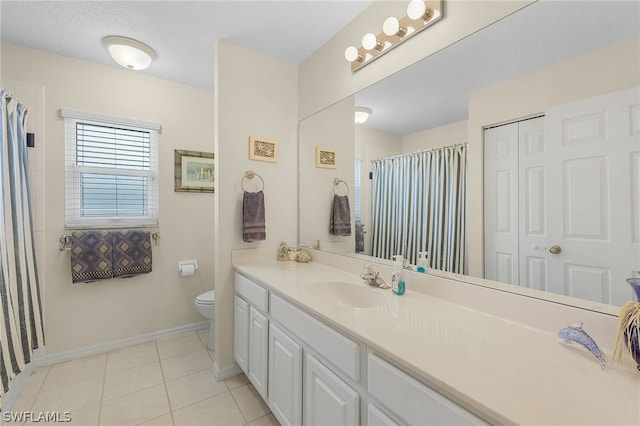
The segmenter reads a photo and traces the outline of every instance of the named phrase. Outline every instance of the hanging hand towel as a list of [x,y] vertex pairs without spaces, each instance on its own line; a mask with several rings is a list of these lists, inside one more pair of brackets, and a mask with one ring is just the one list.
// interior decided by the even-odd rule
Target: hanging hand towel
[[264,199],[263,191],[255,192],[249,192],[245,191],[243,197],[243,242],[251,242],[266,239],[265,212]]
[[113,242],[113,278],[118,277],[123,278],[151,272],[152,268],[152,249],[150,237],[150,233],[146,231],[134,230],[121,230],[112,232]]
[[331,209],[330,222],[330,229],[329,231],[331,235],[342,236],[351,236],[351,223],[350,221],[351,217],[348,196],[341,196],[336,194],[333,198]]
[[71,236],[71,271],[73,283],[82,282],[89,282],[113,278],[112,249],[112,243],[109,231],[74,231]]

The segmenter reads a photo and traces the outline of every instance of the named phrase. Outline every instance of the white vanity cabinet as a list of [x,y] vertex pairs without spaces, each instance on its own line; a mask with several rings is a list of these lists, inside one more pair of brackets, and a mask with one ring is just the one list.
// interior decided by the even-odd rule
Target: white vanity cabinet
[[367,345],[350,338],[284,298],[241,275],[236,273],[234,341],[235,359],[271,409],[278,422],[283,425],[315,425],[350,426],[363,424],[381,426],[404,425],[462,425],[485,424],[478,418],[432,389],[375,354],[367,352]]
[[[369,353],[368,358],[368,389],[369,395],[396,417],[406,424],[418,424],[426,426],[447,425],[487,425],[483,421],[445,397],[374,354]],[[373,423],[370,415],[370,424],[390,424],[386,421],[392,421],[389,417],[383,414],[384,417],[378,416]],[[375,409],[380,413],[380,409]]]
[[359,394],[319,361],[315,356],[308,354],[306,357],[304,399],[304,424],[311,426],[333,425],[338,426],[359,425],[359,409],[360,399]]
[[271,323],[269,335],[269,396],[268,403],[274,415],[281,425],[302,425],[302,362],[302,346],[290,337],[275,325]]
[[268,309],[268,294],[267,290],[236,273],[235,282],[236,292],[234,306],[234,357],[253,385],[258,393],[266,400],[268,396],[268,351],[269,345],[268,338],[269,334],[268,327],[269,323],[267,315]]

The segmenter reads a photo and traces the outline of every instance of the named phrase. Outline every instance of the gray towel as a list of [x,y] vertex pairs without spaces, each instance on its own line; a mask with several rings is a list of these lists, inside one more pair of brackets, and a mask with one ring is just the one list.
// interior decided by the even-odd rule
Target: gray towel
[[152,249],[149,231],[133,230],[121,230],[112,232],[113,244],[113,276],[123,278],[151,272],[152,268]]
[[112,245],[111,234],[109,231],[74,231],[71,236],[71,271],[73,283],[98,281],[99,280],[109,279],[113,277]]
[[331,209],[330,222],[330,227],[329,231],[331,235],[342,236],[351,236],[351,223],[350,221],[351,217],[348,196],[340,196],[336,194],[333,198]]
[[265,212],[264,199],[263,191],[255,192],[249,192],[245,191],[243,198],[243,242],[251,242],[266,239]]
[[355,242],[356,247],[355,251],[358,252],[363,252],[364,250],[364,225],[359,220],[355,220]]

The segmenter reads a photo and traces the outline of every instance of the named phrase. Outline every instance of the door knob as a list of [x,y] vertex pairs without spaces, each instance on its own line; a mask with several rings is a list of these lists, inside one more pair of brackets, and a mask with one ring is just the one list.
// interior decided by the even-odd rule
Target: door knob
[[557,245],[553,245],[549,250],[550,253],[555,255],[561,253],[561,247]]

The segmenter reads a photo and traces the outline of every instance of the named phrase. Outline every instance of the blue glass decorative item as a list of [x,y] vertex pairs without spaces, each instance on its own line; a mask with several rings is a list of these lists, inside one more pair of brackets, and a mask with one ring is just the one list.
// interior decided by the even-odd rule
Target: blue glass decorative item
[[595,342],[582,328],[583,322],[574,322],[569,326],[562,329],[558,335],[560,341],[566,343],[579,343],[589,350],[600,362],[601,368],[604,369],[606,365],[607,361],[606,357]]
[[638,370],[640,370],[640,345],[639,341],[640,313],[640,278],[628,278],[627,281],[631,286],[634,291],[636,297],[636,301],[629,301],[622,307],[619,318],[617,334],[614,349],[613,358],[618,361],[625,362],[631,358],[635,363]]

